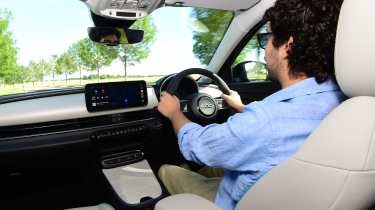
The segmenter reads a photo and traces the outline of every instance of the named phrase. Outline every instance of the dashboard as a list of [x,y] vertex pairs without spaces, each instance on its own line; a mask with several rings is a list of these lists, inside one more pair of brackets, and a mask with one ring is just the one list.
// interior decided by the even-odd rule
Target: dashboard
[[[30,98],[11,101],[0,101],[0,141],[4,140],[21,139],[44,135],[51,135],[59,133],[67,133],[78,130],[83,131],[90,130],[105,130],[97,133],[98,138],[94,137],[91,139],[109,138],[116,136],[123,136],[139,130],[145,133],[144,126],[152,130],[155,124],[157,129],[161,127],[160,119],[163,119],[156,109],[158,105],[160,93],[166,90],[173,75],[162,78],[153,86],[146,86],[145,81],[92,84],[86,86],[86,91],[83,90],[69,94],[47,95],[38,94]],[[178,96],[182,102],[189,95],[200,92],[208,94],[215,98],[220,96],[222,93],[215,85],[199,84],[193,78],[187,77],[181,81],[178,91]],[[107,128],[112,127],[120,124],[119,129],[112,130]],[[101,103],[109,106],[97,107]],[[94,102],[96,107],[91,106]],[[133,127],[128,131],[126,128]],[[129,101],[125,102],[124,97]],[[126,91],[124,87],[129,87]],[[141,128],[136,128],[139,124]]]
[[[54,122],[77,119],[115,115],[113,114],[129,113],[148,110],[155,110],[158,105],[158,100],[161,91],[165,91],[173,76],[173,75],[161,79],[152,87],[144,87],[145,89],[144,96],[148,97],[144,100],[148,103],[141,102],[140,106],[126,107],[118,107],[115,109],[109,109],[101,111],[90,112],[86,106],[87,103],[85,94],[83,90],[72,94],[62,94],[53,96],[39,97],[38,96],[25,100],[17,100],[9,102],[0,103],[0,113],[2,117],[0,119],[0,127],[34,124],[37,123]],[[201,92],[206,93],[214,97],[219,97],[222,93],[215,85],[198,85],[196,81],[190,77],[182,80],[178,90],[178,97],[183,100],[189,95],[194,93]]]
[[158,101],[157,97],[153,88],[147,88],[148,104],[145,106],[103,111],[101,112],[89,112],[86,107],[85,96],[84,92],[75,94],[63,95],[25,100],[2,104],[0,106],[0,112],[2,116],[0,119],[0,126],[9,126],[29,124],[74,119],[94,117],[99,116],[116,114],[126,112],[134,112],[144,110],[150,110],[158,106]]
[[[154,86],[145,87],[144,82],[124,83],[119,87],[113,84],[93,84],[86,87],[88,91],[82,89],[72,92],[64,92],[50,95],[37,92],[31,97],[0,99],[0,161],[3,171],[0,175],[15,174],[22,174],[20,179],[33,180],[44,175],[52,177],[50,167],[54,167],[63,180],[67,174],[83,171],[89,173],[92,178],[103,180],[102,174],[97,171],[118,170],[122,172],[122,167],[148,161],[155,174],[162,162],[173,161],[179,161],[183,158],[179,155],[174,132],[169,123],[156,109],[158,105],[160,92],[166,89],[172,77],[165,77],[157,82]],[[186,78],[181,83],[178,90],[178,94],[181,100],[194,93],[203,92],[219,98],[221,91],[215,86],[204,84],[198,84],[194,79]],[[9,181],[9,187],[3,188],[10,192],[9,197],[17,195],[18,189],[23,189],[22,181]],[[44,189],[52,186],[58,188],[63,192],[70,191],[69,186],[60,186],[58,182],[43,183],[43,185],[38,185],[38,189]],[[142,177],[138,177],[130,189],[127,184],[125,188],[134,190],[133,186],[142,186]],[[93,103],[97,107],[101,102],[105,106],[97,110],[89,110]],[[152,205],[157,199],[148,202],[140,202],[140,206]],[[30,187],[30,195],[34,195],[34,187]],[[99,188],[100,192],[108,190]],[[71,180],[75,181],[75,173]],[[124,96],[129,100],[125,103]],[[129,93],[124,87],[129,87]],[[83,183],[81,188],[85,187]]]
[[[127,82],[128,85],[133,86],[141,85],[130,90],[141,93],[142,90],[143,97],[133,97],[134,104],[125,104],[104,109],[99,109],[95,111],[90,111],[90,107],[87,107],[88,102],[88,98],[93,97],[94,92],[101,84],[93,84],[88,86],[87,89],[91,89],[91,93],[85,94],[84,90],[71,94],[63,94],[52,96],[34,97],[26,100],[17,100],[9,102],[0,103],[0,113],[2,117],[0,119],[0,127],[34,124],[38,123],[55,122],[67,120],[80,119],[111,115],[125,113],[129,113],[148,110],[155,110],[158,105],[158,99],[160,96],[160,92],[165,91],[174,75],[170,75],[161,79],[152,87],[148,87],[142,82]],[[210,95],[215,98],[220,96],[223,93],[214,85],[199,85],[192,77],[187,77],[181,81],[177,95],[183,101],[186,97],[199,91]],[[106,91],[116,92],[116,87],[114,90],[111,82],[109,87]],[[130,92],[125,92],[126,95],[130,95]]]

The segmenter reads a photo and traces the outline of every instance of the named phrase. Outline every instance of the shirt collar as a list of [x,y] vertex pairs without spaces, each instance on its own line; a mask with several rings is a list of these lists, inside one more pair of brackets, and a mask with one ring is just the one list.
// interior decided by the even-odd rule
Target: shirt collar
[[337,85],[332,79],[328,79],[328,80],[320,84],[316,82],[315,78],[309,78],[298,82],[273,94],[264,99],[264,101],[277,102],[283,101],[295,98],[300,96],[316,94],[318,93],[330,91],[334,91],[339,89]]

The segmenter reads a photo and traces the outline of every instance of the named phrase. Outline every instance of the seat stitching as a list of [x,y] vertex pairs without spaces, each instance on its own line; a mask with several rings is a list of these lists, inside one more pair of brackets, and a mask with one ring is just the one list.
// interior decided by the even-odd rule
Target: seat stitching
[[373,144],[374,140],[375,132],[375,122],[374,120],[373,127],[371,138],[368,149],[366,156],[366,158],[364,164],[362,168],[363,169],[367,166],[370,156],[370,151],[373,146],[374,142]]
[[375,172],[375,169],[371,170],[365,170],[367,171],[361,170],[351,170],[343,168],[331,166],[323,164],[316,163],[309,161],[299,159],[295,157],[292,157],[291,159],[302,162],[308,164],[312,165],[319,166],[327,168],[335,169],[340,170],[352,172],[364,173],[369,172]]
[[334,199],[332,204],[329,206],[328,210],[332,209],[333,207],[338,201],[341,196],[344,192],[344,190],[343,190],[347,184],[348,182],[349,177],[351,172],[348,172],[346,176],[343,184],[342,184],[341,188],[338,192],[335,199]]

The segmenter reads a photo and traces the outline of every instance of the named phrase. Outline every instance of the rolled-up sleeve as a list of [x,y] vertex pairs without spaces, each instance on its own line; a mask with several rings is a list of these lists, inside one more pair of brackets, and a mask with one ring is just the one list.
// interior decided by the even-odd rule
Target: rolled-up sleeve
[[221,167],[230,170],[243,171],[256,170],[262,166],[269,156],[269,152],[268,147],[270,143],[269,135],[267,126],[269,122],[268,118],[265,113],[254,104],[246,106],[244,112],[236,114],[228,119],[227,123],[219,124],[213,124],[203,127],[195,123],[187,123],[179,130],[178,137],[178,141],[181,152],[187,160],[214,167]]

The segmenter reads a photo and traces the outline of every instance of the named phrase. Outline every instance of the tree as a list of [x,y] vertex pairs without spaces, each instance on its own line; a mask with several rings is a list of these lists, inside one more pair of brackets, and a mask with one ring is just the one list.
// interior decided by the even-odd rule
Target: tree
[[17,50],[15,46],[14,45],[15,43],[12,37],[12,34],[8,31],[9,25],[11,18],[11,14],[9,11],[5,10],[0,10],[0,79],[1,79],[7,83],[11,83],[14,79],[14,74],[13,72],[17,65]]
[[87,70],[92,71],[97,71],[98,83],[100,79],[100,70],[103,66],[107,66],[111,64],[113,60],[117,58],[118,54],[118,52],[117,48],[95,43],[88,39],[89,38],[85,38],[81,40],[80,41],[82,46],[82,50],[80,55],[81,57],[82,55],[81,60]]
[[77,66],[73,57],[70,53],[66,52],[57,58],[56,63],[57,68],[56,69],[59,74],[65,73],[65,77],[66,85],[68,80],[68,75],[69,75],[75,72],[77,68],[75,67]]
[[6,78],[7,84],[12,84],[14,86],[18,81],[22,80],[22,78],[21,69],[17,66],[15,66],[12,70],[12,71],[7,74]]
[[149,56],[150,50],[150,46],[154,43],[157,30],[153,22],[153,19],[149,16],[137,21],[136,21],[134,25],[130,28],[135,29],[139,29],[144,31],[144,36],[142,42],[136,44],[130,45],[131,44],[123,45],[119,45],[118,48],[118,56],[123,63],[124,67],[124,73],[125,79],[126,81],[127,74],[126,70],[128,65],[132,66],[144,59],[145,59]]
[[79,41],[73,44],[69,47],[68,52],[72,57],[80,73],[80,83],[81,85],[82,75],[82,71],[84,68],[85,67],[84,58],[86,55],[85,42],[82,40]]
[[261,49],[257,40],[255,39],[257,38],[252,38],[237,57],[234,63],[234,65],[235,65],[241,62],[245,61],[248,54],[250,52],[253,50],[256,50],[256,53],[257,61],[261,60],[259,58],[261,53]]
[[53,69],[52,64],[44,59],[41,59],[39,62],[40,71],[41,71],[43,75],[43,79],[44,81],[44,76],[47,75],[51,74],[53,71]]
[[[191,15],[196,21],[204,25],[208,30],[203,32],[197,31],[193,33],[193,39],[195,42],[193,48],[193,52],[197,58],[201,61],[201,63],[207,65],[210,61],[216,49],[225,33],[227,29],[228,25],[222,23],[230,23],[233,16],[233,13],[226,11],[214,10],[210,9],[198,8],[194,8]],[[241,52],[239,56],[235,59],[235,65],[245,60],[248,53],[253,50],[256,50],[256,55],[259,59],[261,53],[261,49],[255,37],[250,41]]]
[[26,82],[30,82],[31,80],[31,73],[30,69],[26,66],[21,65],[17,65],[13,72],[14,74],[14,83],[22,83],[23,89],[24,90],[25,90],[24,83]]
[[30,61],[28,67],[28,68],[30,72],[30,77],[31,81],[33,84],[33,86],[35,86],[35,82],[40,81],[42,81],[44,75],[40,66],[40,63],[34,61]]
[[54,66],[53,68],[56,75],[62,75],[64,71],[64,67],[63,60],[61,57],[62,56],[55,55],[53,56],[54,62]]
[[211,59],[216,48],[220,42],[223,36],[227,29],[228,25],[222,23],[229,23],[233,16],[233,13],[227,11],[215,10],[200,8],[193,8],[191,15],[197,21],[202,24],[205,25],[208,31],[197,31],[193,32],[193,39],[195,42],[193,46],[193,52],[198,59],[204,64],[208,64]]
[[52,77],[53,85],[54,87],[55,80],[55,76],[59,74],[61,68],[60,67],[57,63],[58,55],[54,54],[54,56],[53,54],[49,60],[49,62],[51,66],[51,72],[49,73],[52,73]]

